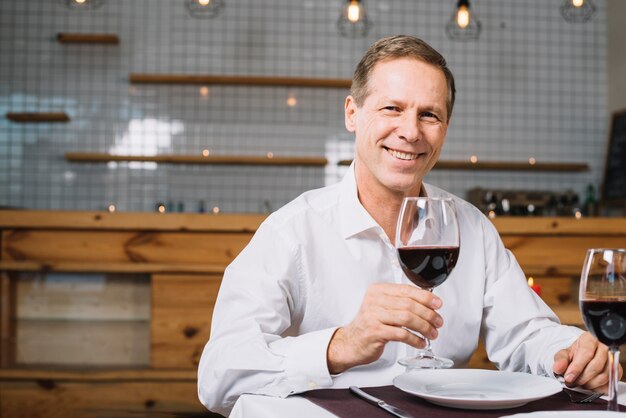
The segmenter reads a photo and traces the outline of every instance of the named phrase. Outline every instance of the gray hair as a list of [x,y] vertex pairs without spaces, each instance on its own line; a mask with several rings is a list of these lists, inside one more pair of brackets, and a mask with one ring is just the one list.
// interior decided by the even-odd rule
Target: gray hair
[[442,70],[446,79],[448,91],[448,95],[446,103],[447,113],[447,119],[449,120],[451,116],[454,104],[456,91],[455,86],[454,77],[443,56],[423,40],[412,36],[402,35],[394,36],[383,38],[371,45],[357,66],[353,75],[351,89],[351,94],[355,101],[360,108],[369,94],[368,84],[370,76],[376,64],[380,62],[397,58],[402,58],[407,57],[414,58],[432,65]]

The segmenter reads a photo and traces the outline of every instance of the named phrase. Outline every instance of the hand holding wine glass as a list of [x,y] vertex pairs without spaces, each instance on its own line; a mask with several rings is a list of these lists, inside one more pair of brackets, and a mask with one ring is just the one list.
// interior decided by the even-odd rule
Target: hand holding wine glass
[[[407,197],[403,201],[397,223],[396,236],[396,246],[399,259],[402,269],[409,280],[423,289],[431,291],[445,281],[456,264],[459,254],[459,230],[454,203],[453,199],[441,198]],[[454,364],[451,360],[435,356],[432,351],[429,338],[423,337],[426,343],[425,349],[418,351],[417,356],[400,360],[399,363],[410,368],[449,368]]]
[[580,288],[580,308],[586,328],[601,342],[609,347],[609,397],[608,410],[618,411],[617,394],[619,355],[619,347],[626,342],[626,249],[588,249],[581,277]]

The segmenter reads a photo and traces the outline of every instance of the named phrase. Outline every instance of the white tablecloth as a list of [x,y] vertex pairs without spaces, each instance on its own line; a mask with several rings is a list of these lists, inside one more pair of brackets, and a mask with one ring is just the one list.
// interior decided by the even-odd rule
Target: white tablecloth
[[[230,417],[235,418],[336,418],[335,415],[301,397],[296,396],[283,399],[265,396],[251,395],[244,395],[239,398],[232,411]],[[626,406],[626,383],[620,381],[619,388],[619,403]]]

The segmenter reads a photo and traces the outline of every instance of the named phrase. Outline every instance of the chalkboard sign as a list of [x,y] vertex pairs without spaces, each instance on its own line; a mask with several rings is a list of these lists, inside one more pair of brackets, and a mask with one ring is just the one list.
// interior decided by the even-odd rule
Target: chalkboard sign
[[613,114],[609,145],[606,162],[602,196],[604,202],[626,202],[626,110],[624,110]]

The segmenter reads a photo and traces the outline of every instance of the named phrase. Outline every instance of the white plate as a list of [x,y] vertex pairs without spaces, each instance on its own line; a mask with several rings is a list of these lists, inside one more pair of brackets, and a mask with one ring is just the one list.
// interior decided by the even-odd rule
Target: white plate
[[561,391],[562,387],[560,383],[554,379],[523,373],[506,372],[474,369],[445,369],[443,370],[414,370],[398,376],[394,379],[393,384],[401,390],[420,397],[434,404],[456,408],[473,409],[501,409],[517,407],[532,401],[553,395]]
[[624,413],[607,411],[537,411],[537,412],[514,414],[516,415],[510,415],[501,418],[514,418],[512,417],[521,418],[562,418],[566,417],[579,418],[611,418],[624,417]]

